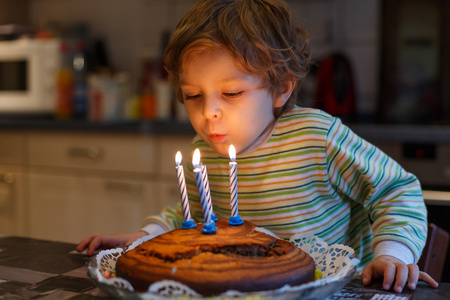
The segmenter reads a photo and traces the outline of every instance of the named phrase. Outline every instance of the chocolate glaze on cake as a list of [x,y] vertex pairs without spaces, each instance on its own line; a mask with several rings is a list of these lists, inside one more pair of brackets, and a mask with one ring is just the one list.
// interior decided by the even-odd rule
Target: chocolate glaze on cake
[[287,241],[278,239],[258,231],[254,230],[254,224],[246,221],[241,226],[232,226],[227,224],[227,220],[220,220],[215,224],[218,228],[215,234],[205,234],[201,232],[201,223],[195,229],[178,229],[156,237],[121,255],[118,260],[116,266],[117,276],[126,279],[132,284],[136,291],[146,291],[151,283],[167,279],[173,280],[183,283],[204,296],[216,295],[229,290],[235,290],[246,292],[277,289],[287,284],[296,285],[313,280],[315,265],[313,260],[309,255]]

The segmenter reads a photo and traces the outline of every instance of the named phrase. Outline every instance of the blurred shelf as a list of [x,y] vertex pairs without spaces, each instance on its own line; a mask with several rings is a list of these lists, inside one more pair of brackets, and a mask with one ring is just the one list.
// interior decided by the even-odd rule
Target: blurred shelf
[[152,134],[171,135],[195,135],[195,132],[189,122],[184,122],[173,120],[152,120],[108,121],[98,122],[82,120],[57,120],[50,118],[45,118],[5,117],[0,117],[0,130],[34,130],[57,131],[68,131],[91,132],[114,133]]

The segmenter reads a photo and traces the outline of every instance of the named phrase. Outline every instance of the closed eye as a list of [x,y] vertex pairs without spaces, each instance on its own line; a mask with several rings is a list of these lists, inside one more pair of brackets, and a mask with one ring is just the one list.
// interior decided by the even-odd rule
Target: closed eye
[[243,91],[238,91],[240,92],[226,93],[222,93],[227,97],[228,97],[232,98],[240,96],[242,93],[243,95]]
[[199,94],[195,94],[197,95],[187,95],[185,96],[185,100],[189,100],[196,99],[202,96]]

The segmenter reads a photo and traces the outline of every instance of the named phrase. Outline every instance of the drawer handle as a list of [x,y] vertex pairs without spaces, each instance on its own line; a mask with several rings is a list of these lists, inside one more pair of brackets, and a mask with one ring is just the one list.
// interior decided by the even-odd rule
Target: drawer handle
[[82,158],[86,158],[94,160],[99,160],[103,158],[104,154],[104,150],[98,147],[70,147],[68,153],[70,157]]
[[14,177],[12,173],[0,173],[0,177],[3,183],[7,184],[11,184],[14,183]]

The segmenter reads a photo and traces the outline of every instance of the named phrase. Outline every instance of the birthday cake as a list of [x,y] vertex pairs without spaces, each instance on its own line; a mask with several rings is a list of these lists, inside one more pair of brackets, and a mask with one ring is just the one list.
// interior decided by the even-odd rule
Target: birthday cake
[[151,283],[167,279],[177,281],[182,283],[204,296],[216,295],[229,290],[235,290],[243,292],[270,290],[282,287],[287,284],[293,286],[314,280],[315,265],[312,258],[305,252],[288,242],[256,230],[254,224],[246,221],[241,225],[237,226],[228,225],[227,220],[220,219],[215,223],[217,229],[215,233],[209,234],[202,233],[200,223],[196,228],[184,229],[177,229],[153,238],[122,254],[117,261],[116,268],[117,276],[128,280],[136,291],[146,291]]

